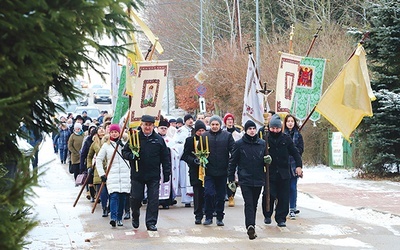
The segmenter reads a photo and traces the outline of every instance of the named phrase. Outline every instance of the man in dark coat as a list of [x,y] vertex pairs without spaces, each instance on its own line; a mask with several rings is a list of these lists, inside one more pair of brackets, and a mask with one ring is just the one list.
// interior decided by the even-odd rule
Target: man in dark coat
[[206,218],[202,225],[208,225],[212,224],[213,212],[216,211],[217,225],[220,226],[224,226],[223,220],[224,216],[224,206],[226,191],[227,174],[230,154],[233,152],[234,140],[231,133],[221,130],[222,120],[219,116],[214,115],[210,119],[210,131],[206,131],[202,136],[203,138],[203,142],[207,139],[209,142],[209,152],[208,163],[206,166],[204,186],[205,200],[205,210]]
[[204,195],[204,191],[203,182],[199,178],[199,172],[200,162],[198,158],[194,154],[195,150],[194,139],[195,137],[197,144],[200,140],[200,136],[207,130],[205,124],[200,120],[196,120],[194,128],[194,135],[190,137],[186,138],[184,146],[184,151],[181,159],[187,163],[189,167],[189,173],[191,186],[193,186],[193,190],[194,194],[193,198],[195,219],[195,224],[202,224],[203,215]]
[[256,125],[253,121],[248,120],[244,126],[245,132],[244,136],[236,142],[233,151],[229,164],[228,177],[230,186],[235,180],[236,165],[237,167],[238,179],[241,189],[244,202],[245,223],[248,235],[251,240],[256,238],[255,229],[255,225],[257,205],[261,190],[265,183],[266,177],[264,167],[264,157],[266,153],[265,149],[266,145],[265,141],[258,137]]
[[[146,226],[148,231],[157,231],[158,210],[159,202],[160,170],[161,172],[160,164],[162,164],[163,175],[164,177],[163,181],[168,183],[171,171],[171,166],[169,152],[164,140],[161,136],[154,131],[154,126],[155,118],[148,115],[143,115],[141,119],[141,128],[139,132],[139,145],[140,147],[138,160],[130,147],[130,143],[126,143],[122,151],[123,157],[129,160],[131,168],[131,194],[132,224],[134,228],[138,228],[139,226],[140,207],[142,206],[142,201],[144,197],[144,187],[147,186],[147,199],[148,199],[146,211]],[[136,159],[138,162],[138,168],[136,168]]]
[[266,210],[265,192],[263,196],[263,209],[264,221],[267,225],[271,223],[271,217],[274,210],[274,201],[278,199],[275,212],[275,220],[279,227],[286,227],[286,217],[289,212],[289,197],[291,170],[288,163],[289,155],[293,157],[297,166],[295,172],[300,176],[302,173],[302,160],[299,153],[295,147],[291,138],[282,132],[282,123],[279,115],[275,114],[272,117],[269,123],[268,141],[269,153],[272,158],[272,162],[269,167],[270,202],[270,208],[268,212]]

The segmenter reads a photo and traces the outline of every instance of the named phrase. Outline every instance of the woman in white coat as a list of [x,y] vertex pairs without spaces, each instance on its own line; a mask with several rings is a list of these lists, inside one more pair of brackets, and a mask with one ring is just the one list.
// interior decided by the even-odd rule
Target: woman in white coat
[[109,172],[107,178],[103,169],[104,168],[97,168],[98,172],[103,182],[106,182],[109,194],[110,206],[110,224],[112,227],[119,226],[123,226],[122,219],[126,196],[130,191],[130,169],[128,165],[121,156],[121,150],[123,145],[116,145],[119,141],[119,136],[121,132],[120,128],[118,124],[112,124],[109,128],[109,137],[102,146],[96,158],[96,166],[102,166],[104,158],[107,160],[107,167],[108,167],[115,149],[118,146],[118,151],[115,155]]

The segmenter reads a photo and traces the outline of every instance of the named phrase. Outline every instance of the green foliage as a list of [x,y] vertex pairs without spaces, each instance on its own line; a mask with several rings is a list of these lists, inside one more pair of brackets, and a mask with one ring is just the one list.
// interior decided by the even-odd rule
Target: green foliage
[[374,116],[370,118],[365,119],[359,130],[359,136],[360,154],[363,161],[362,165],[367,173],[371,173],[383,175],[389,172],[395,172],[400,173],[400,143],[398,139],[400,136],[400,129],[398,125],[398,115],[400,112],[400,43],[400,10],[398,6],[398,1],[381,0],[378,4],[371,5],[367,13],[370,30],[369,38],[366,42],[365,46],[369,61],[369,68],[372,74],[371,83],[372,87],[376,92],[377,101],[373,102],[373,108]]
[[[22,132],[18,129],[22,120],[30,130],[47,133],[53,130],[52,118],[56,112],[60,110],[60,106],[54,103],[53,94],[57,94],[68,100],[76,99],[79,91],[74,86],[72,81],[84,73],[84,70],[91,69],[103,75],[98,68],[103,63],[119,55],[124,55],[126,51],[124,45],[115,46],[102,44],[101,40],[105,37],[125,42],[125,35],[135,29],[127,16],[127,8],[138,8],[141,4],[140,0],[76,0],[70,1],[50,0],[26,1],[2,1],[0,11],[0,114],[2,122],[0,126],[0,167],[4,170],[6,166],[17,166],[17,175],[9,180],[4,177],[0,176],[0,236],[0,249],[20,249],[25,243],[22,239],[36,223],[29,218],[29,208],[25,202],[26,198],[32,195],[31,188],[35,181],[29,174],[29,162],[23,159],[16,144],[16,135],[23,137]],[[100,60],[92,58],[93,52]]]
[[28,243],[23,240],[24,236],[38,223],[30,215],[30,211],[31,207],[26,203],[26,198],[33,195],[32,188],[35,185],[37,176],[36,175],[30,176],[29,169],[29,158],[22,158],[22,160],[16,167],[13,163],[9,163],[7,167],[10,169],[16,168],[15,175],[10,173],[4,164],[0,165],[1,172],[8,172],[6,176],[1,175],[0,180],[0,249],[23,249],[21,248]]

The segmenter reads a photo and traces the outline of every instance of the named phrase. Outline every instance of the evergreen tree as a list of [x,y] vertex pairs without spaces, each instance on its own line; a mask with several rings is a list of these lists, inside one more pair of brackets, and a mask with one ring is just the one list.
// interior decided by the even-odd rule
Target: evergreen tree
[[400,111],[400,22],[400,9],[397,1],[382,0],[379,4],[372,4],[368,10],[368,21],[371,28],[369,38],[366,42],[365,46],[368,57],[369,67],[371,74],[371,83],[372,87],[376,92],[377,101],[373,102],[373,108],[374,116],[370,118],[366,118],[360,130],[359,137],[360,149],[366,172],[383,175],[389,172],[396,171],[400,174],[400,142],[398,139],[400,136],[400,129],[398,122]]
[[[25,0],[21,1],[2,1],[0,13],[0,116],[2,121],[0,125],[0,184],[1,188],[0,205],[1,217],[0,224],[0,249],[20,249],[27,243],[22,239],[36,223],[27,217],[29,208],[25,200],[32,193],[28,191],[35,182],[35,177],[32,178],[29,172],[29,161],[25,160],[19,150],[16,141],[16,136],[24,136],[22,132],[18,129],[22,120],[28,128],[36,132],[50,133],[53,128],[52,116],[62,107],[53,102],[50,92],[55,92],[67,100],[76,99],[79,92],[74,86],[72,80],[83,74],[85,69],[93,69],[100,73],[96,68],[106,61],[125,52],[124,46],[110,46],[102,45],[100,41],[104,37],[113,38],[124,41],[126,33],[134,29],[127,15],[127,8],[137,8],[141,5],[140,0],[98,0],[94,1],[84,0],[68,1],[50,0],[34,1]],[[95,51],[100,60],[91,59],[89,51]]]

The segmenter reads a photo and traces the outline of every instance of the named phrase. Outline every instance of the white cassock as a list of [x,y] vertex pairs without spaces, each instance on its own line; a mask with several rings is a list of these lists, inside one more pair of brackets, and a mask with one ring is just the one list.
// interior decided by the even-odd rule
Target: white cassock
[[[161,168],[161,174],[159,192],[159,200],[165,200],[170,198],[171,187],[171,183],[173,180],[174,176],[178,176],[179,174],[176,167],[173,167],[178,163],[179,165],[179,159],[178,161],[174,155],[178,154],[173,149],[174,142],[173,139],[167,136],[164,136],[163,138],[165,142],[167,147],[170,149],[171,169],[171,176],[170,181],[169,181],[165,183],[163,181],[163,176],[162,165]],[[174,171],[175,168],[175,173]]]
[[[181,202],[187,204],[191,203],[193,200],[193,187],[190,185],[189,168],[186,162],[180,160],[179,163],[179,172],[178,185],[179,189],[178,191],[178,195],[181,195]],[[184,149],[184,144],[187,138],[191,136],[191,130],[193,129],[186,126],[181,126],[176,132],[173,139],[174,139],[175,144],[174,148],[178,153],[179,160],[180,159],[183,153]]]

